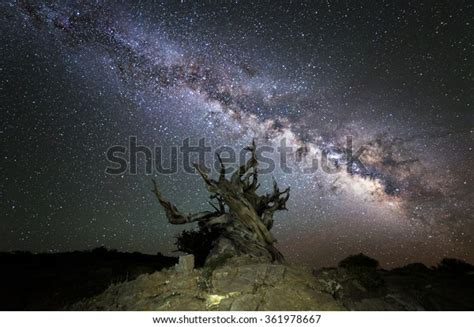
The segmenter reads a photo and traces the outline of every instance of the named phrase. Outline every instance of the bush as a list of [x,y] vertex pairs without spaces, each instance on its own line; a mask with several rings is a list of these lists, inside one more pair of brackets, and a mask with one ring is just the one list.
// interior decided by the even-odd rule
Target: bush
[[199,230],[184,231],[176,237],[176,241],[175,243],[179,251],[194,255],[195,259],[195,263],[196,267],[202,267],[204,264],[206,259],[209,254],[215,240],[219,237],[220,233],[219,231],[215,231],[204,229],[197,229]]
[[379,266],[379,262],[376,260],[367,256],[362,253],[356,255],[352,255],[346,258],[339,262],[338,266],[344,268],[348,269],[355,268],[366,268],[377,269]]
[[422,263],[411,263],[400,268],[396,268],[392,270],[399,273],[410,274],[427,274],[431,272],[430,268],[427,267],[427,266]]
[[361,253],[356,255],[352,255],[346,258],[339,262],[338,266],[345,269],[349,272],[349,275],[353,278],[370,293],[374,293],[380,294],[384,292],[385,288],[385,283],[383,279],[380,275],[377,269],[379,266],[379,262],[376,260],[365,255]]
[[453,258],[444,258],[438,265],[436,268],[439,271],[453,273],[466,273],[472,271],[474,271],[474,266],[462,260]]

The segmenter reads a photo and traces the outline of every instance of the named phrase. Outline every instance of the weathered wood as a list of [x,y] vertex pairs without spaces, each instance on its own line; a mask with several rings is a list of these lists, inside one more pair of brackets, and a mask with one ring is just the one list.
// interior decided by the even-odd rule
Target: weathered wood
[[[226,254],[237,255],[246,254],[266,258],[271,261],[284,262],[283,256],[273,245],[276,241],[270,230],[273,225],[273,214],[279,210],[286,210],[286,203],[289,198],[290,188],[280,191],[275,180],[273,184],[273,193],[259,196],[256,192],[259,187],[258,180],[256,148],[255,141],[252,145],[246,148],[251,154],[250,159],[233,173],[229,179],[226,178],[226,169],[221,157],[217,155],[220,165],[219,178],[215,180],[211,178],[204,168],[198,165],[193,166],[205,182],[210,195],[210,204],[214,210],[190,214],[181,213],[177,208],[163,197],[155,181],[153,191],[166,213],[168,220],[171,224],[182,224],[198,222],[201,228],[220,230],[221,236],[215,242],[214,247],[211,251],[210,257]],[[214,199],[218,204],[213,203]]]

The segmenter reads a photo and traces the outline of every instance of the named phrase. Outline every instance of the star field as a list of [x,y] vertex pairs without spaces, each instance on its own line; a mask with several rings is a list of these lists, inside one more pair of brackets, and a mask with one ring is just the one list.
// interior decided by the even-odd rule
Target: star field
[[[281,187],[292,187],[287,212],[278,212],[273,229],[279,248],[290,261],[307,263],[314,266],[331,265],[350,254],[363,252],[378,259],[385,268],[416,261],[432,264],[447,256],[474,262],[473,233],[472,174],[473,31],[473,7],[469,2],[380,1],[376,3],[336,1],[290,2],[260,1],[104,2],[4,1],[0,6],[0,95],[2,155],[0,250],[60,251],[88,249],[103,245],[125,251],[173,253],[175,236],[184,227],[168,225],[163,211],[151,192],[151,178],[156,177],[166,197],[184,211],[194,212],[207,208],[207,195],[201,178],[181,171],[170,175],[138,173],[107,175],[106,149],[114,145],[127,145],[130,136],[135,136],[141,145],[170,148],[189,138],[194,145],[203,137],[212,148],[225,145],[240,149],[255,138],[260,146],[278,147],[283,139],[292,149],[288,164],[295,169],[290,174],[279,168],[272,172]],[[329,174],[321,168],[308,175],[296,167],[309,164],[325,154],[338,172]],[[346,161],[347,135],[352,137],[354,151],[364,149],[358,161]],[[271,185],[271,174],[262,175],[262,189]],[[164,162],[172,160],[167,152]]]

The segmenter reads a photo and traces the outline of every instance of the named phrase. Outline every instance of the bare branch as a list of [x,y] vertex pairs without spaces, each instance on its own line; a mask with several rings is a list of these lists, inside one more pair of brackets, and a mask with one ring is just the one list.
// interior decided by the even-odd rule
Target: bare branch
[[154,185],[154,189],[152,191],[156,196],[160,203],[164,209],[169,222],[172,224],[184,224],[193,222],[197,221],[208,220],[221,214],[219,211],[213,212],[207,211],[191,214],[186,214],[182,213],[172,204],[169,201],[165,200],[158,188],[158,186],[155,180],[152,180]]
[[219,153],[216,153],[216,155],[219,161],[220,167],[220,172],[219,181],[225,180],[226,170],[221,157]]
[[204,170],[206,168],[196,163],[192,165],[196,168],[196,170],[200,175],[208,186],[215,186],[216,183],[209,177],[208,173]]
[[236,185],[237,184],[242,181],[241,180],[242,176],[244,176],[249,170],[253,168],[255,169],[258,165],[258,163],[256,155],[256,149],[255,140],[252,140],[252,145],[245,148],[245,150],[250,151],[251,153],[251,158],[244,164],[239,167],[236,172],[235,171],[231,178],[231,182]]

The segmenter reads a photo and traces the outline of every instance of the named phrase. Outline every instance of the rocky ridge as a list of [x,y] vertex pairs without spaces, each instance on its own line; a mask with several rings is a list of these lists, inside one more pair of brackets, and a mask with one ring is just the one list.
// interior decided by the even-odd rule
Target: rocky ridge
[[207,310],[244,311],[262,310],[279,311],[373,310],[473,310],[472,300],[474,277],[473,273],[452,274],[414,265],[391,271],[379,269],[374,265],[351,265],[313,270],[309,267],[274,264],[248,256],[234,257],[223,256],[198,269],[193,269],[186,257],[176,267],[149,274],[140,275],[137,279],[119,284],[114,284],[101,294],[74,304],[67,309],[80,310],[161,310],[182,311],[189,310],[202,311]]
[[248,257],[239,257],[235,258],[221,258],[221,263],[215,262],[202,269],[194,269],[188,272],[179,272],[172,268],[149,274],[143,274],[133,281],[112,285],[102,294],[75,304],[70,309],[79,310],[231,310],[345,310],[343,306],[335,300],[313,276],[311,269],[303,267],[296,268],[280,264],[271,264]]

